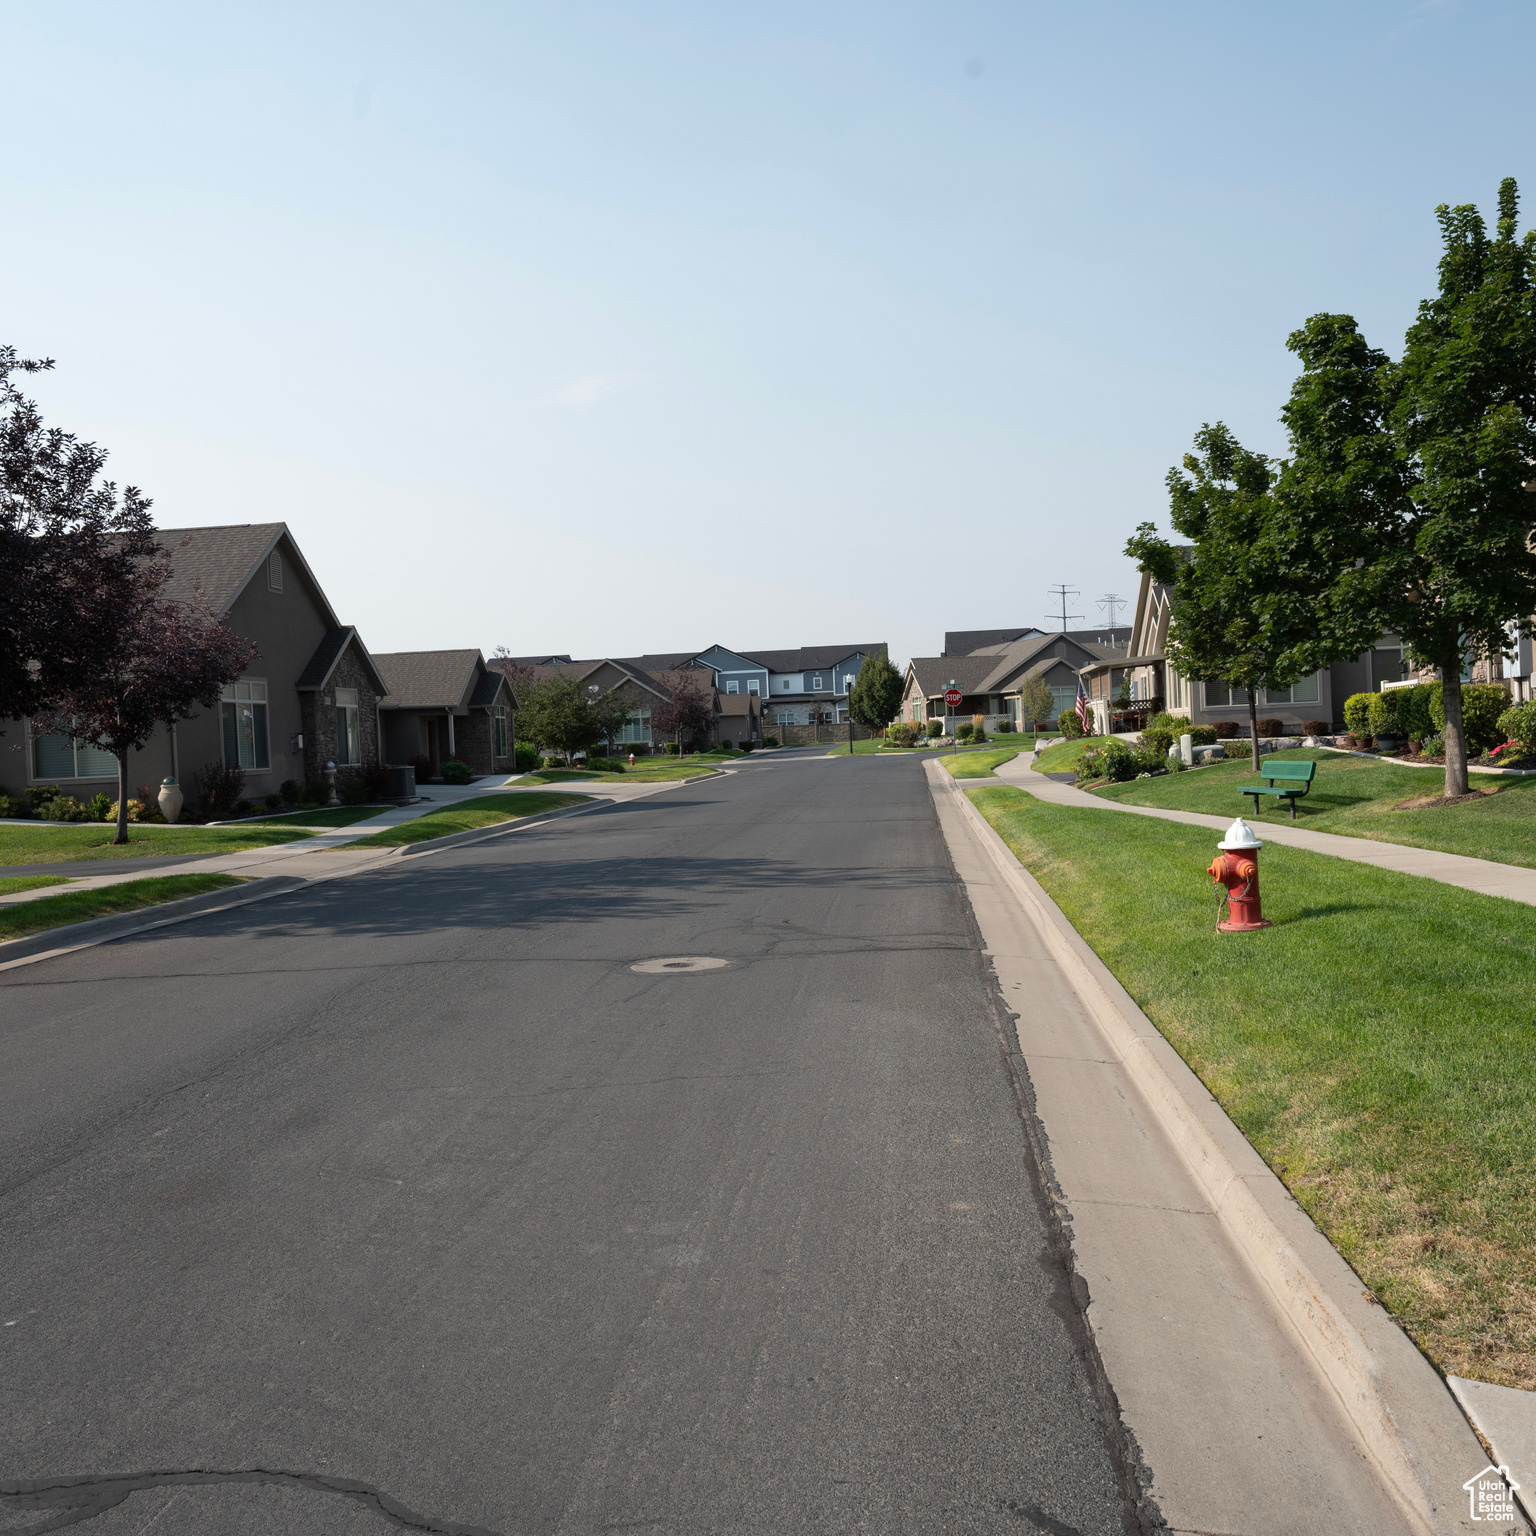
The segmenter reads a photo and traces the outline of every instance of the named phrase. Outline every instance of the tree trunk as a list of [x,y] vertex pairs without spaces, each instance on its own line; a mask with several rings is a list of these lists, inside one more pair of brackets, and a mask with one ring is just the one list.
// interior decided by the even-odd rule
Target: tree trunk
[[118,797],[116,829],[112,845],[124,845],[128,843],[128,798],[127,794],[128,772],[128,750],[123,748],[118,754]]
[[1461,657],[1441,664],[1442,700],[1445,723],[1445,769],[1444,792],[1446,797],[1465,795],[1469,789],[1466,742],[1462,706]]
[[1261,768],[1258,738],[1256,708],[1256,690],[1249,687],[1248,692],[1250,719],[1252,767],[1256,774]]

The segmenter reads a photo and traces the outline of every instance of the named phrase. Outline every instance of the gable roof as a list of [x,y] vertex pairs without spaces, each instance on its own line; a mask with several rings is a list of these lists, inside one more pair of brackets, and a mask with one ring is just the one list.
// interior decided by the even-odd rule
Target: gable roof
[[943,656],[956,656],[969,655],[982,648],[1000,646],[1033,635],[1043,633],[1036,626],[1020,626],[1009,629],[945,632]]
[[188,603],[199,590],[216,614],[222,618],[261,569],[274,548],[286,535],[289,557],[298,563],[329,626],[339,628],[339,621],[284,523],[225,525],[157,530],[157,543],[171,556],[171,574],[162,592],[175,602]]
[[484,666],[482,654],[476,649],[383,653],[373,659],[389,690],[389,708],[410,708],[457,709],[467,704],[480,667]]
[[923,696],[929,698],[942,695],[952,682],[965,693],[972,694],[986,691],[984,687],[985,680],[994,668],[995,658],[988,656],[942,657],[912,658],[909,664],[909,671],[915,678]]
[[382,696],[388,694],[388,689],[376,663],[358,636],[355,628],[350,626],[336,626],[327,631],[295,684],[297,691],[310,691],[322,689],[326,685],[349,645],[354,643],[365,665],[371,673],[377,692]]
[[887,652],[886,643],[869,642],[857,644],[809,646],[779,650],[755,651],[747,654],[749,659],[757,662],[771,672],[790,673],[831,669],[839,663],[855,655],[870,656]]
[[503,689],[516,701],[508,678],[504,672],[487,668],[480,676],[468,701],[469,708],[488,708],[494,706]]

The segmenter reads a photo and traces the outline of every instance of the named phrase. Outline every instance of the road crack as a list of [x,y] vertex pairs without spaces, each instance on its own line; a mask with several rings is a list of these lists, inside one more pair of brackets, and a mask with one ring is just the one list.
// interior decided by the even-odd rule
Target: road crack
[[53,1518],[28,1528],[29,1536],[36,1536],[86,1522],[125,1502],[133,1494],[168,1487],[202,1486],[235,1483],[260,1483],[334,1495],[368,1507],[402,1528],[442,1536],[501,1536],[488,1528],[436,1519],[409,1509],[388,1494],[363,1482],[327,1475],[255,1468],[223,1471],[209,1469],[113,1474],[64,1479],[0,1482],[0,1511],[57,1511]]

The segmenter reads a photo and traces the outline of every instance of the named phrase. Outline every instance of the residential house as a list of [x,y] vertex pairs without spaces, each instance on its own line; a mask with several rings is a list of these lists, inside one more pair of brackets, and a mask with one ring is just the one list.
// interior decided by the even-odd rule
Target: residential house
[[633,657],[575,661],[563,654],[535,662],[530,658],[501,657],[494,663],[514,670],[524,666],[533,680],[556,673],[580,677],[589,688],[621,687],[636,699],[625,743],[632,745],[651,742],[648,697],[664,697],[668,678],[685,670],[707,672],[715,716],[710,739],[735,745],[761,739],[765,729],[783,734],[788,727],[848,722],[848,697],[865,658],[887,652],[883,642],[860,645],[811,646],[785,650],[738,652],[717,644],[695,652],[650,653]]
[[706,654],[730,670],[721,672],[694,653],[658,653],[634,658],[600,658],[574,661],[565,655],[532,665],[515,658],[500,658],[496,664],[518,669],[533,685],[550,676],[572,677],[594,694],[612,691],[632,705],[622,736],[610,745],[619,752],[660,748],[666,739],[652,727],[652,711],[669,697],[670,690],[687,675],[705,695],[713,716],[706,743],[738,745],[762,738],[762,685],[766,675],[739,665],[743,659],[716,647]]
[[[988,731],[1017,730],[1056,720],[1061,710],[1074,707],[1080,667],[1120,655],[1115,639],[1095,640],[1071,631],[1048,633],[1026,629],[1010,639],[1007,632],[988,631],[960,632],[946,635],[946,649],[980,636],[982,643],[968,653],[911,659],[906,671],[900,718],[916,724],[935,719],[944,721],[946,735],[978,714],[984,717]],[[1027,721],[1021,695],[1024,682],[1035,679],[1042,680],[1051,691],[1052,703],[1048,722]],[[952,686],[963,694],[961,705],[951,708],[944,697]]]
[[[1245,734],[1250,723],[1247,690],[1183,678],[1168,660],[1165,649],[1174,606],[1174,589],[1142,573],[1126,658],[1100,658],[1080,670],[1092,703],[1097,731],[1140,729],[1149,716],[1165,710],[1200,725],[1232,721]],[[1341,728],[1343,703],[1353,693],[1377,691],[1411,678],[1404,645],[1398,637],[1387,633],[1368,651],[1303,678],[1290,688],[1262,690],[1256,703],[1260,717],[1281,720],[1289,732],[1300,733],[1308,722],[1324,721]],[[1486,672],[1500,664],[1481,664]],[[1524,661],[1529,675],[1528,647]]]
[[374,658],[390,690],[381,708],[385,760],[398,766],[415,765],[419,779],[438,777],[444,761],[463,761],[479,776],[507,772],[514,766],[515,714],[517,703],[509,677],[501,668],[488,666],[481,652],[474,649],[385,653]]
[[[276,791],[285,780],[318,780],[329,762],[345,774],[379,762],[379,705],[387,690],[375,664],[354,628],[342,624],[284,523],[266,523],[160,530],[157,540],[171,557],[171,574],[163,592],[168,599],[187,603],[199,594],[236,634],[254,643],[259,654],[213,707],[156,734],[143,750],[129,755],[129,783],[132,790],[174,776],[191,792],[193,777],[208,765],[223,764],[244,771],[246,796],[255,799]],[[34,736],[24,721],[8,721],[0,732],[11,751],[0,758],[0,776],[7,785],[52,784],[85,800],[103,791],[116,795],[116,759],[63,735]]]

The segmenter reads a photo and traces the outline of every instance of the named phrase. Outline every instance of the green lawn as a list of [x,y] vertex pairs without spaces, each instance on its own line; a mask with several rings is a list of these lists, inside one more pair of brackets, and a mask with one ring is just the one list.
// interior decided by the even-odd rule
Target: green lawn
[[1089,749],[1101,746],[1111,738],[1105,737],[1087,737],[1059,742],[1046,749],[1034,763],[1035,770],[1044,773],[1060,773],[1075,772],[1082,758]]
[[1094,811],[1048,805],[1011,786],[981,788],[972,798],[1370,1287],[1441,1370],[1525,1389],[1536,1388],[1536,1054],[1531,1047],[1531,976],[1536,973],[1536,925],[1528,906],[1273,843],[1262,853],[1264,910],[1276,926],[1254,934],[1218,935],[1216,894],[1204,870],[1214,852],[1212,831],[1149,819],[1117,818],[1111,830]]
[[556,768],[535,771],[519,776],[514,782],[520,785],[532,785],[594,780],[601,777],[618,778],[622,775],[601,775],[594,771],[579,769],[562,769]]
[[941,762],[954,778],[976,778],[990,776],[996,767],[1013,760],[1018,754],[1017,748],[997,750],[984,750],[967,753],[959,753],[941,758]]
[[212,874],[152,877],[91,890],[76,891],[0,909],[0,940],[10,940],[64,925],[135,910],[245,883],[242,877]]
[[15,894],[29,890],[67,883],[67,877],[32,876],[34,877],[0,877],[0,896]]
[[81,860],[230,852],[294,841],[309,835],[303,831],[273,823],[248,823],[230,827],[173,827],[160,824],[129,825],[129,844],[112,847],[115,826],[102,823],[45,824],[0,826],[0,865],[67,862]]
[[568,806],[586,803],[586,796],[555,793],[512,792],[482,796],[450,805],[347,845],[351,849],[399,846],[542,814]]
[[[1299,749],[1273,754],[1277,760],[1312,759],[1319,765],[1308,795],[1297,801],[1297,825],[1322,831],[1444,851],[1536,868],[1536,779],[1471,775],[1473,789],[1487,792],[1475,800],[1449,806],[1397,809],[1406,800],[1441,794],[1444,769],[1404,767],[1313,749]],[[1267,803],[1255,819],[1251,800],[1236,794],[1237,785],[1262,782],[1248,763],[1224,762],[1185,773],[1100,787],[1092,792],[1122,802],[1267,821],[1290,821],[1288,808]]]

